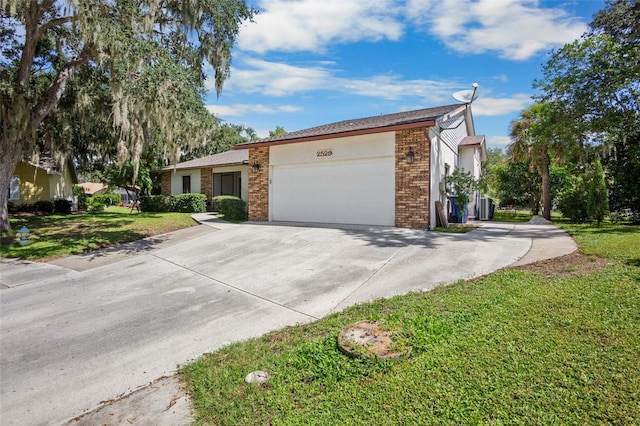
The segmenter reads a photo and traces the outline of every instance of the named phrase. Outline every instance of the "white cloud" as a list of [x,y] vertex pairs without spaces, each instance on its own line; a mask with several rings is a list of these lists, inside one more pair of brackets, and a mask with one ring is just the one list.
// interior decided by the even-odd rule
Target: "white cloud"
[[283,51],[305,51],[322,52],[329,43],[346,43],[360,41],[378,41],[384,39],[397,40],[403,34],[403,26],[396,16],[398,9],[396,2],[391,0],[262,0],[258,4],[259,14],[254,18],[255,22],[246,24],[239,34],[238,45],[241,50],[263,53],[276,50]]
[[239,60],[240,66],[232,68],[231,77],[224,87],[238,92],[271,96],[284,96],[297,95],[321,90],[330,91],[342,94],[374,97],[386,100],[396,100],[407,97],[417,97],[427,104],[446,102],[453,103],[451,95],[461,84],[450,81],[422,80],[404,80],[402,76],[394,74],[376,75],[365,78],[347,78],[339,77],[340,71],[329,66],[333,64],[317,63],[306,66],[299,66],[256,59]]
[[247,59],[242,62],[243,67],[232,69],[230,80],[226,83],[227,87],[246,93],[259,93],[272,96],[283,96],[305,91],[317,90],[326,86],[327,82],[332,79],[331,70],[321,65],[304,67],[256,59]]
[[218,116],[242,116],[247,113],[268,114],[275,114],[281,112],[296,112],[302,110],[302,107],[293,105],[267,106],[260,104],[235,104],[233,105],[205,105],[208,111]]
[[510,144],[511,140],[509,136],[486,136],[486,144],[492,147],[498,147],[503,148]]
[[520,93],[515,94],[508,97],[501,98],[493,97],[495,98],[483,97],[481,93],[477,100],[473,102],[472,107],[473,116],[496,116],[507,115],[515,112],[519,112],[527,106],[533,103],[531,96],[532,95]]
[[501,58],[516,60],[525,60],[540,52],[544,52],[574,40],[582,35],[587,28],[585,23],[570,15],[560,7],[550,8],[540,8],[538,0],[440,0],[436,2],[432,0],[408,0],[406,7],[407,17],[418,25],[426,26],[427,31],[442,40],[444,44],[458,52],[478,54],[488,52],[497,52]]

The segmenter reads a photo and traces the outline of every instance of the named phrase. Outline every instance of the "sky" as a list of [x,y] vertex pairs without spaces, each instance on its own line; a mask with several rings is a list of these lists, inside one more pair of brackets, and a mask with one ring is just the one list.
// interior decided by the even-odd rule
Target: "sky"
[[290,132],[339,121],[459,103],[451,96],[455,92],[472,89],[472,83],[478,83],[477,98],[472,104],[476,134],[485,134],[488,147],[504,148],[509,142],[509,123],[518,117],[520,111],[532,103],[533,80],[542,76],[542,67],[552,51],[580,37],[588,28],[594,14],[605,7],[604,0],[247,0],[248,4],[260,11],[253,22],[244,23],[233,51],[230,75],[218,99],[210,77],[205,103],[210,111],[226,122],[251,127],[262,139],[278,126]]

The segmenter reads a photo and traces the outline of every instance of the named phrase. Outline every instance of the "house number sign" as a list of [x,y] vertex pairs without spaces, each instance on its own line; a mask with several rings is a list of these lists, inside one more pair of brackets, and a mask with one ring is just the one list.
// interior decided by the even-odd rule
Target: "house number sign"
[[318,149],[316,155],[318,157],[331,157],[333,154],[333,150],[331,149]]

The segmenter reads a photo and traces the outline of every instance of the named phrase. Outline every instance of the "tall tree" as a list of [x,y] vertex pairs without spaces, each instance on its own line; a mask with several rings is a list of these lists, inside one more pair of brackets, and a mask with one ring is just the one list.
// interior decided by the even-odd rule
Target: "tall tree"
[[210,137],[200,145],[191,148],[186,150],[181,154],[180,161],[185,161],[208,156],[227,151],[237,144],[253,141],[257,139],[257,134],[252,128],[237,124],[222,123],[218,125],[212,132]]
[[269,131],[269,136],[272,137],[283,135],[287,133],[283,127],[281,126],[276,126],[275,130],[273,130]]
[[[607,0],[605,8],[596,14],[588,32],[580,39],[554,52],[543,68],[543,77],[534,83],[534,87],[540,89],[540,94],[535,98],[538,102],[551,103],[563,111],[564,123],[570,126],[580,126],[582,133],[587,135],[593,144],[606,146],[605,164],[610,183],[615,190],[610,193],[615,196],[624,195],[629,199],[611,199],[611,206],[639,208],[636,200],[640,199],[640,187],[628,173],[617,173],[622,170],[640,170],[636,155],[627,155],[636,151],[640,133],[640,3],[636,0]],[[635,188],[631,192],[625,188]]]
[[185,2],[166,0],[121,0],[115,2],[106,0],[0,0],[2,25],[3,54],[0,63],[0,189],[0,232],[9,230],[7,197],[11,176],[20,159],[36,150],[38,132],[43,132],[42,123],[58,105],[73,76],[82,68],[90,64],[103,69],[108,78],[108,89],[112,97],[111,120],[117,131],[117,151],[121,160],[129,159],[133,161],[135,176],[139,157],[154,134],[160,139],[168,155],[178,156],[178,147],[199,142],[206,137],[213,123],[202,103],[204,66],[207,62],[214,70],[215,85],[218,95],[229,72],[230,53],[242,22],[253,17],[254,11],[246,5],[244,0],[196,0]]
[[521,112],[520,117],[512,122],[510,126],[510,136],[512,141],[508,147],[508,152],[512,157],[514,161],[521,162],[528,162],[531,169],[537,171],[542,180],[542,209],[543,217],[549,220],[551,208],[551,189],[550,174],[551,158],[550,156],[553,145],[545,133],[544,112],[545,106],[542,104],[535,104]]

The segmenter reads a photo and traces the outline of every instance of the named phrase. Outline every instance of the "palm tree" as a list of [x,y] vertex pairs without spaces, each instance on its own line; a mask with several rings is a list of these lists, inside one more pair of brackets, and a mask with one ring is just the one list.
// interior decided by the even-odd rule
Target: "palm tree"
[[508,146],[507,151],[514,161],[528,162],[532,171],[536,171],[542,179],[542,212],[545,219],[550,220],[551,208],[551,186],[550,177],[551,155],[559,157],[565,146],[556,131],[558,127],[553,124],[559,122],[554,119],[553,110],[549,104],[543,103],[536,103],[521,111],[519,118],[510,123],[510,136],[512,141]]

